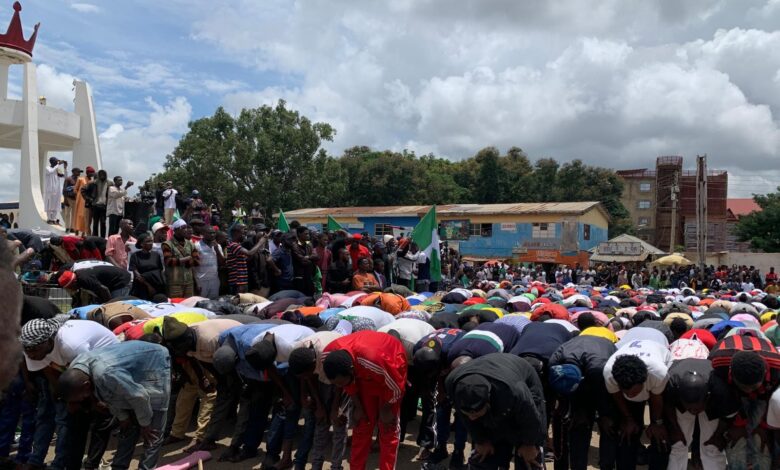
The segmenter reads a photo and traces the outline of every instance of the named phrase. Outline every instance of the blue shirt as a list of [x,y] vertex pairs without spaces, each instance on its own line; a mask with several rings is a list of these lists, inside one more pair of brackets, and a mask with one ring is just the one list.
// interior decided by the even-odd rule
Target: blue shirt
[[133,412],[139,425],[143,427],[151,424],[153,412],[167,410],[170,398],[171,375],[170,364],[170,356],[166,348],[157,344],[140,341],[125,341],[83,353],[76,357],[70,367],[90,375],[96,397],[107,405],[112,414],[119,420],[127,420]]
[[239,359],[235,369],[239,375],[249,380],[262,381],[266,380],[263,374],[259,371],[251,366],[246,360],[245,354],[251,347],[255,338],[262,333],[278,325],[270,323],[268,324],[263,323],[261,324],[254,323],[231,328],[222,332],[219,337],[219,342],[220,346],[227,344],[235,351]]
[[442,363],[445,363],[449,354],[453,344],[461,338],[466,333],[462,330],[458,329],[443,328],[435,331],[425,336],[416,343],[413,350],[415,352],[424,347],[428,347],[435,350],[439,350]]
[[448,355],[448,360],[450,363],[459,356],[468,356],[474,359],[492,353],[511,352],[516,345],[520,335],[514,327],[504,324],[500,324],[491,322],[481,324],[461,337],[458,341],[453,344]]
[[294,273],[291,252],[282,248],[280,248],[273,252],[272,258],[275,264],[281,271],[280,279],[290,281],[292,281],[294,277]]

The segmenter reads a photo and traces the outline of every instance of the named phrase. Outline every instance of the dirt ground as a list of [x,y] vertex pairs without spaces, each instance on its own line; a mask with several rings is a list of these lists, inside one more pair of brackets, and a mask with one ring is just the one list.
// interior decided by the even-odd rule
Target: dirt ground
[[[218,458],[227,447],[229,443],[229,437],[219,441],[219,447],[211,452],[213,457],[210,461],[204,462],[204,469],[211,470],[231,470],[260,469],[262,460],[264,456],[264,443],[261,449],[260,456],[240,463],[217,462]],[[421,462],[413,461],[419,449],[413,440],[417,432],[416,428],[417,422],[410,424],[408,433],[405,440],[400,444],[398,452],[397,469],[404,470],[416,470],[421,469]],[[160,466],[174,462],[185,456],[182,450],[187,443],[164,446],[159,464]],[[594,432],[593,439],[591,443],[589,469],[598,469],[597,459],[598,451],[598,435]],[[372,452],[367,468],[374,469],[378,468],[378,452]],[[105,461],[110,461],[114,451],[109,450],[104,457]],[[134,459],[131,465],[132,470],[137,468],[138,461]],[[547,462],[544,468],[552,470],[553,462]],[[53,456],[53,446],[50,450],[49,461]],[[440,468],[447,469],[447,460]],[[349,468],[348,459],[344,464],[344,468]],[[467,444],[466,455],[470,452],[470,446]],[[136,451],[140,454],[141,450],[140,443]],[[329,469],[330,465],[326,463],[324,469]],[[114,447],[115,443],[111,442],[110,449]],[[646,467],[637,467],[641,470]],[[306,466],[311,469],[311,464]],[[450,452],[453,446],[450,444]],[[105,466],[106,470],[111,467]]]

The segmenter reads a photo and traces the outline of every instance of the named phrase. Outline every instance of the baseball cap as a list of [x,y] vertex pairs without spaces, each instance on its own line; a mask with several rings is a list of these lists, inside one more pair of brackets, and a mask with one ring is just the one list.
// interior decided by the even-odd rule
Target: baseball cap
[[166,224],[162,222],[156,222],[152,227],[152,232],[155,233],[160,230],[162,229],[166,229],[168,228]]

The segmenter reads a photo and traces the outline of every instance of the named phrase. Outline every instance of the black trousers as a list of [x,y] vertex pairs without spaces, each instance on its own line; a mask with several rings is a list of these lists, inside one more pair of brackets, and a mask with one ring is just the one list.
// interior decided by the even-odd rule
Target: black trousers
[[[476,470],[501,470],[510,468],[510,463],[514,460],[515,466],[515,470],[530,470],[528,465],[523,460],[515,454],[515,446],[509,442],[503,441],[493,441],[494,453],[480,462],[480,457],[474,451],[468,461],[468,468]],[[541,467],[543,465],[544,454],[540,447],[539,455],[537,461]]]
[[106,206],[97,206],[93,205],[91,209],[92,226],[91,235],[106,238]]
[[[93,411],[80,411],[68,415],[67,421],[65,466],[65,470],[80,470],[82,466],[82,460],[86,448],[87,450],[87,459],[83,464],[84,469],[98,469],[103,455],[107,448],[113,426],[113,417],[109,414],[104,414]],[[89,445],[87,449],[87,441],[89,437]]]
[[[629,410],[635,421],[640,427],[640,432],[630,437],[627,443],[618,443],[616,453],[616,466],[617,470],[635,470],[637,463],[637,456],[640,445],[640,438],[643,431],[644,433],[644,412],[646,402],[628,402]],[[652,442],[647,451],[648,470],[665,470],[668,465],[669,451],[663,451]],[[615,418],[614,422],[618,427],[620,422],[619,418]]]
[[119,228],[120,222],[124,216],[115,214],[108,215],[109,222],[108,235],[113,235],[119,233]]
[[435,409],[435,381],[430,385],[423,376],[418,376],[411,366],[410,368],[409,375],[412,379],[410,385],[406,390],[402,400],[400,416],[400,439],[403,441],[408,424],[416,418],[418,399],[422,404],[422,411],[421,420],[416,441],[417,445],[423,448],[432,449],[435,445],[436,438],[435,429],[436,416]]
[[[553,440],[557,458],[554,464],[554,470],[586,470],[588,465],[588,458],[593,428],[597,414],[596,410],[600,397],[593,391],[583,389],[572,395],[566,403],[552,414]],[[611,430],[600,430],[599,437],[599,468],[606,470],[615,470],[618,438]],[[610,416],[614,414],[610,409]]]

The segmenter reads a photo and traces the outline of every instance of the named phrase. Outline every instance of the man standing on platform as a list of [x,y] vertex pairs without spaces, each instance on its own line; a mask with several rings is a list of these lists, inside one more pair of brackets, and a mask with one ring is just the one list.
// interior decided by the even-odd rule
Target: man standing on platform
[[67,162],[59,160],[55,157],[49,157],[49,167],[45,168],[44,207],[47,217],[47,224],[54,224],[59,223],[59,219],[58,215],[61,207],[61,184],[64,177],[64,173],[60,168],[60,164],[67,168]]

